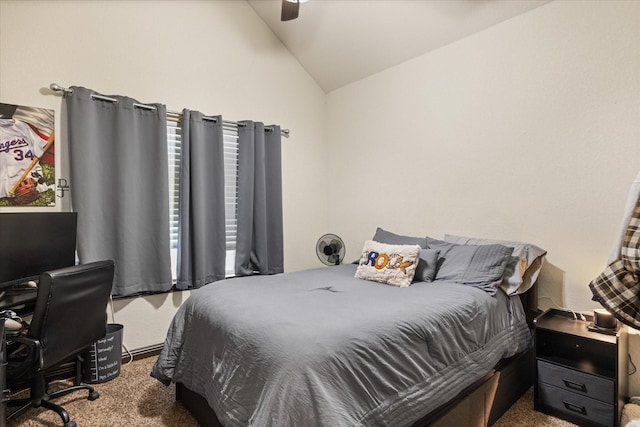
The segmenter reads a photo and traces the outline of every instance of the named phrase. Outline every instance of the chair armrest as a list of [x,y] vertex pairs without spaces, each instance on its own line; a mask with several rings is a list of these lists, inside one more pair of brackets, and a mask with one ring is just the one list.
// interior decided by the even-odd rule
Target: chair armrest
[[26,357],[18,359],[11,359],[9,353],[7,359],[7,374],[9,377],[16,378],[22,377],[29,371],[36,373],[42,370],[43,364],[42,346],[39,340],[27,336],[23,334],[16,334],[12,335],[7,335],[7,341],[11,341],[16,343],[25,345],[29,351]]

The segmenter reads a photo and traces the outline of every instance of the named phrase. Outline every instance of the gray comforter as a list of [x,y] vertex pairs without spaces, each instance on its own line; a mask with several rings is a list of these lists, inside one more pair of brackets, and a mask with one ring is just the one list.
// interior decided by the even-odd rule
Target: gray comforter
[[354,278],[355,264],[269,276],[238,278],[210,284],[194,292],[179,309],[171,325],[162,351],[152,370],[152,376],[165,383],[180,382],[205,397],[225,426],[408,426],[450,399],[492,369],[500,359],[527,349],[532,342],[520,301],[499,291],[494,298],[481,290],[452,282],[417,282],[408,288],[400,288]]

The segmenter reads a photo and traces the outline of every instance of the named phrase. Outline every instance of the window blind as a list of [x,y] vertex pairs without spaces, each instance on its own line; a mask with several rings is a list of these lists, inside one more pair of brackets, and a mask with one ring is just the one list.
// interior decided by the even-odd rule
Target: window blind
[[225,202],[226,246],[227,252],[232,251],[235,255],[237,231],[237,213],[238,191],[238,128],[237,124],[224,124],[223,128],[224,154],[225,182]]
[[[167,122],[168,161],[169,185],[169,202],[170,224],[170,247],[172,251],[177,249],[178,237],[179,203],[179,181],[181,154],[181,128],[178,119],[173,119],[168,117]],[[173,270],[175,275],[175,267]]]

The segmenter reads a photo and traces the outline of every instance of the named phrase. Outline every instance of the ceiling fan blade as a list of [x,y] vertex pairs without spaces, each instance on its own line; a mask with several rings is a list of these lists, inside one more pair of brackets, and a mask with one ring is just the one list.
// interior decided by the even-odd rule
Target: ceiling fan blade
[[287,0],[282,0],[281,21],[285,21],[292,20],[298,17],[299,11],[299,1],[292,2]]

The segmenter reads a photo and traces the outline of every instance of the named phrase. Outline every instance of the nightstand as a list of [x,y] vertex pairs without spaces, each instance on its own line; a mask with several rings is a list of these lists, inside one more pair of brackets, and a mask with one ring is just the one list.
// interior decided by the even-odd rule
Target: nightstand
[[617,427],[628,391],[628,341],[626,327],[622,326],[612,335],[589,331],[588,327],[593,318],[589,315],[584,315],[587,321],[575,320],[572,312],[550,309],[534,320],[535,353],[536,357],[536,378],[534,392],[534,409],[559,418],[584,426],[598,426]]

